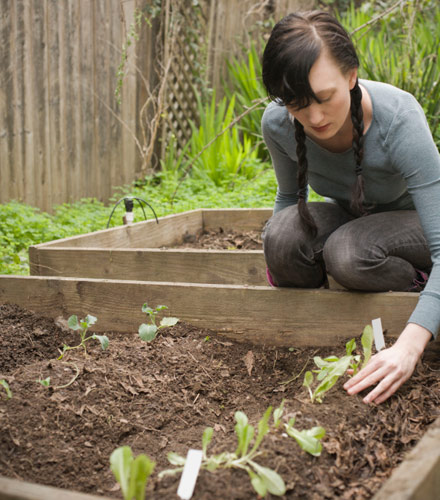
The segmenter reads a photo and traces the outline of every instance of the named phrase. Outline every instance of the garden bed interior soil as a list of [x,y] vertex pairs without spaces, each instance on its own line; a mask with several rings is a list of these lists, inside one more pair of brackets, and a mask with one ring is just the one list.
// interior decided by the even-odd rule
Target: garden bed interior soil
[[195,234],[186,233],[183,237],[183,241],[177,245],[168,248],[196,248],[203,249],[226,250],[261,250],[262,246],[261,231],[243,231],[225,230],[221,227],[215,230],[202,230]]
[[[156,473],[170,467],[165,456],[170,450],[185,455],[189,448],[201,448],[201,436],[206,426],[216,429],[208,452],[235,451],[234,412],[244,410],[252,424],[256,424],[270,404],[275,407],[285,398],[285,418],[295,416],[298,430],[320,425],[327,430],[321,457],[312,457],[301,450],[293,439],[283,436],[281,430],[271,432],[263,442],[259,463],[275,469],[283,478],[287,486],[286,499],[369,499],[439,415],[440,403],[439,359],[420,362],[413,377],[391,399],[379,406],[362,404],[362,395],[348,397],[339,382],[327,395],[322,404],[312,404],[302,385],[304,369],[313,369],[313,355],[343,355],[344,345],[326,348],[267,347],[234,343],[206,330],[182,323],[165,330],[151,343],[142,342],[137,335],[109,333],[110,346],[103,352],[97,342],[89,346],[87,357],[82,350],[69,351],[61,362],[56,359],[63,344],[77,345],[78,335],[66,327],[66,317],[53,321],[11,305],[0,305],[0,378],[8,381],[13,397],[7,400],[5,391],[0,392],[0,475],[62,488],[118,498],[123,498],[109,468],[109,456],[117,446],[130,445],[135,455],[144,452],[157,462],[156,470],[147,487],[147,499],[175,499],[180,475],[159,480]],[[256,499],[246,472],[234,470],[218,470],[213,473],[200,471],[193,499]],[[52,387],[68,384],[77,369],[80,375],[70,386],[60,389],[44,387],[36,381],[50,376]],[[99,318],[100,311],[89,311]]]

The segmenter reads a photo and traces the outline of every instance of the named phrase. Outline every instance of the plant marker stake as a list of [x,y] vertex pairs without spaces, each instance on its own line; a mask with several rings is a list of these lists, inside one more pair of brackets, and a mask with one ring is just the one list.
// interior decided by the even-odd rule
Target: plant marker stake
[[383,334],[383,330],[381,322],[381,318],[377,318],[377,319],[372,320],[372,324],[374,339],[375,347],[377,352],[378,352],[383,348],[385,347],[385,343]]
[[203,454],[201,450],[190,449],[187,454],[186,460],[177,492],[177,495],[183,500],[190,500],[193,494],[196,482],[200,468],[202,460]]

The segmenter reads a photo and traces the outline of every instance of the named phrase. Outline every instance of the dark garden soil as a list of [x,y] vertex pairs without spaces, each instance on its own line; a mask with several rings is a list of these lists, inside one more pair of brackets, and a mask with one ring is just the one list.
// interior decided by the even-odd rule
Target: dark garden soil
[[[14,306],[0,304],[0,378],[7,381],[12,391],[10,400],[0,385],[0,475],[67,489],[123,498],[109,468],[109,456],[117,446],[130,445],[135,455],[144,452],[157,462],[155,473],[147,486],[147,499],[175,499],[179,476],[157,480],[157,472],[170,468],[165,455],[171,450],[186,456],[188,448],[201,448],[202,431],[209,425],[215,430],[210,452],[235,451],[234,414],[239,409],[247,414],[251,423],[256,424],[270,404],[277,407],[285,397],[284,419],[295,415],[298,430],[320,425],[327,430],[321,457],[313,457],[302,451],[294,440],[283,435],[281,429],[273,430],[263,441],[258,462],[274,469],[283,477],[288,489],[284,499],[369,499],[440,413],[440,360],[422,361],[414,375],[393,398],[379,406],[366,406],[359,396],[348,397],[339,384],[328,393],[322,404],[312,404],[301,384],[305,368],[312,368],[314,355],[343,354],[344,347],[313,349],[280,348],[237,344],[189,324],[180,323],[173,328],[166,329],[151,343],[142,342],[137,335],[108,333],[110,344],[106,352],[91,341],[87,357],[82,350],[69,351],[63,361],[57,361],[58,350],[65,343],[72,346],[77,344],[77,334],[68,329],[61,319],[54,322]],[[246,472],[235,470],[218,470],[213,473],[201,471],[193,499],[256,499]],[[36,381],[50,376],[52,386],[67,385],[75,375],[77,367],[80,375],[66,388],[45,388]]]
[[204,230],[197,234],[186,234],[181,244],[175,246],[175,248],[195,248],[223,250],[262,250],[261,231],[247,231],[239,232],[230,230],[226,231],[220,227],[216,230]]

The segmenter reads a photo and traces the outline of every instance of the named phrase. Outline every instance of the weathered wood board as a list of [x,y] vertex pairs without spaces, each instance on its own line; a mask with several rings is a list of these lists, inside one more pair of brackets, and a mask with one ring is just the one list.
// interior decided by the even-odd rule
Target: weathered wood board
[[0,476],[0,500],[113,500],[108,497],[98,496],[82,493],[46,486],[36,484],[8,478]]
[[418,300],[418,294],[401,292],[373,293],[361,293],[338,290],[272,288],[268,286],[251,286],[155,282],[145,281],[13,276],[0,276],[0,302],[15,303],[50,317],[92,314],[99,318],[95,331],[111,331],[130,332],[137,331],[139,324],[145,321],[145,314],[140,311],[144,302],[167,305],[171,315],[199,326],[208,328],[241,341],[279,345],[299,346],[304,345],[333,345],[338,341],[360,334],[364,326],[370,323],[373,318],[380,317],[388,335],[394,337],[399,335]]
[[214,230],[221,227],[225,232],[232,229],[238,231],[261,230],[273,211],[267,209],[201,209],[160,218],[158,224],[153,220],[119,227],[33,246],[29,249],[30,259],[31,275],[44,276],[62,276],[92,278],[127,279],[154,281],[178,281],[200,283],[266,285],[266,280],[263,250],[212,250],[190,249],[161,249],[160,247],[176,245],[182,242],[186,235],[195,235],[205,230]]

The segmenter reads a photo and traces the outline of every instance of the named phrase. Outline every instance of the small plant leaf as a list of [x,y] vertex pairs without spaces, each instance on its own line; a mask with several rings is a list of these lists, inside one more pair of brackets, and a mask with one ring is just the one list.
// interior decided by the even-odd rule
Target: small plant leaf
[[129,491],[129,485],[130,477],[131,465],[133,461],[133,457],[131,449],[129,446],[123,446],[118,448],[113,451],[110,457],[110,467],[117,481],[121,485],[121,490],[125,500],[133,500],[128,497]]
[[102,350],[106,350],[108,348],[109,344],[109,340],[107,336],[103,335],[104,336],[94,334],[93,333],[92,338],[95,339],[99,340],[100,344],[101,344]]
[[1,379],[0,382],[0,386],[1,386],[5,389],[6,393],[7,400],[12,398],[12,392],[10,389],[9,385],[5,379]]
[[269,427],[268,423],[272,412],[272,406],[269,406],[267,410],[265,412],[263,416],[258,423],[258,433],[253,447],[251,451],[251,454],[256,451],[258,447],[261,443],[264,437],[269,431]]
[[322,446],[319,440],[325,435],[325,430],[321,427],[315,427],[310,430],[299,431],[290,425],[285,425],[285,429],[288,435],[296,440],[300,447],[305,451],[314,456],[320,456],[322,450]]
[[354,338],[352,339],[346,343],[346,355],[350,356],[356,347],[356,343]]
[[38,379],[37,382],[38,382],[44,387],[50,387],[50,377],[48,377],[44,379]]
[[170,327],[176,325],[179,320],[178,318],[170,317],[165,317],[161,320],[160,325],[162,327]]
[[251,481],[252,486],[260,497],[265,497],[267,492],[267,489],[263,479],[250,469],[248,469],[248,471]]
[[242,411],[238,411],[234,414],[236,421],[235,429],[238,439],[238,446],[236,452],[236,454],[240,456],[244,456],[247,452],[250,443],[253,437],[254,433],[254,427],[248,424],[248,419],[246,415]]
[[156,336],[158,328],[154,325],[145,324],[141,324],[139,327],[138,332],[141,339],[148,342],[154,340]]
[[367,325],[364,329],[361,339],[362,347],[363,345],[364,360],[362,366],[363,367],[367,364],[371,356],[372,350],[373,339],[374,337],[373,330],[371,326],[372,325]]
[[274,410],[273,416],[274,424],[275,428],[278,428],[279,424],[280,424],[284,408],[285,399],[283,399],[279,407]]
[[142,312],[146,313],[147,314],[151,313],[152,311],[153,313],[153,309],[148,306],[147,303],[144,303],[142,307]]
[[139,454],[134,460],[131,465],[129,484],[129,494],[128,498],[134,498],[137,500],[145,500],[145,490],[148,478],[152,473],[156,464],[149,457],[144,454]]
[[169,308],[165,305],[159,305],[156,307],[156,311],[158,312],[162,310],[168,309]]
[[314,379],[313,373],[311,371],[307,371],[305,374],[303,384],[303,386],[310,388],[312,386]]
[[97,317],[91,315],[87,315],[85,319],[84,320],[86,323],[88,328],[89,327],[97,322]]
[[81,327],[78,321],[78,317],[75,315],[73,315],[68,318],[68,325],[71,329],[76,330],[81,329]]
[[178,454],[174,452],[170,452],[167,454],[167,458],[169,462],[173,465],[178,466],[184,466],[186,462],[186,459]]
[[251,460],[251,464],[255,471],[263,482],[266,487],[267,491],[272,494],[277,496],[281,496],[285,494],[286,488],[285,484],[283,480],[280,475],[270,468],[264,467],[252,461]]
[[203,455],[206,459],[207,452],[207,449],[212,439],[214,431],[212,427],[206,427],[203,433],[202,440],[202,449]]

